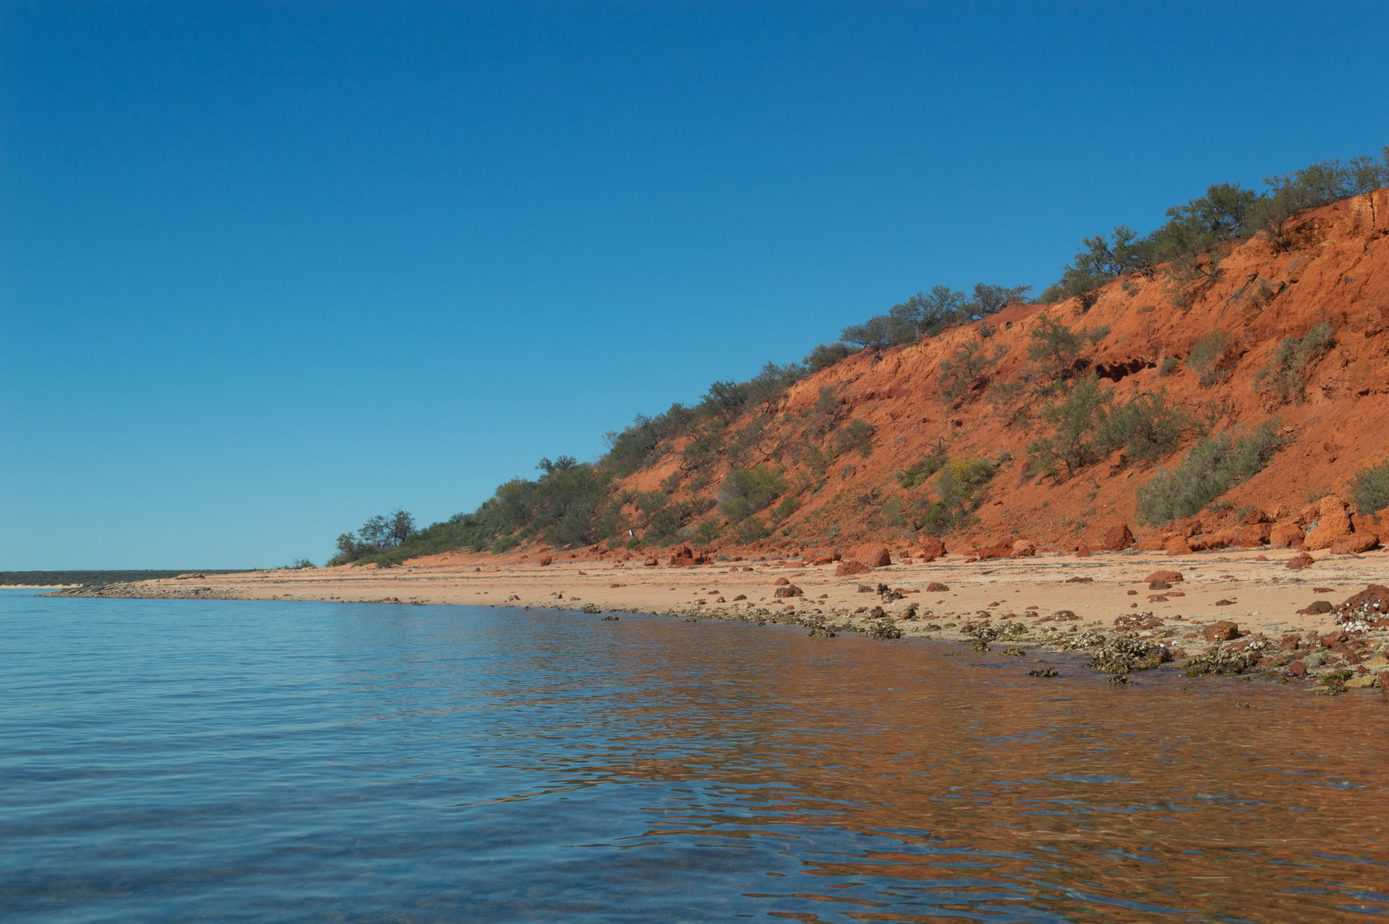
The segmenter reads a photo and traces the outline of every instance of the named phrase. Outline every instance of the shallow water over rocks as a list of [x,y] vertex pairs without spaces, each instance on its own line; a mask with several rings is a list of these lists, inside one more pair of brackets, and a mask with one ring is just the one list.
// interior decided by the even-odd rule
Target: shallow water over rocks
[[[917,920],[1322,920],[1389,915],[1389,710],[1374,696],[1319,698],[1259,683],[1139,675],[1120,688],[1056,658],[1014,658],[936,642],[807,638],[803,629],[645,617],[447,607],[271,602],[62,599],[0,591],[0,912],[8,920],[716,920],[775,917],[806,921]],[[1049,664],[1061,677],[1027,677]]]

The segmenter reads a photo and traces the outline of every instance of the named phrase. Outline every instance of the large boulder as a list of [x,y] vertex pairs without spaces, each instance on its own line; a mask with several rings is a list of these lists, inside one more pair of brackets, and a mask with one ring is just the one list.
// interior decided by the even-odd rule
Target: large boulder
[[1188,546],[1193,551],[1204,551],[1228,548],[1233,544],[1235,539],[1234,530],[1230,529],[1223,529],[1208,533],[1199,533],[1187,539]]
[[669,560],[669,566],[682,567],[704,564],[708,558],[702,553],[696,554],[689,546],[682,546],[673,553]]
[[1336,542],[1350,536],[1353,531],[1348,509],[1344,501],[1332,494],[1321,499],[1317,504],[1316,523],[1305,536],[1304,549],[1315,550],[1331,548]]
[[862,562],[851,560],[844,560],[839,563],[835,570],[835,576],[851,576],[868,572],[872,569]]
[[869,544],[857,548],[850,557],[854,560],[862,563],[872,568],[888,566],[892,564],[892,559],[889,551],[885,546]]
[[985,546],[979,546],[975,548],[975,557],[981,560],[999,559],[1011,557],[1013,553],[1013,544],[1005,541]]
[[1295,520],[1290,519],[1277,522],[1271,527],[1269,537],[1269,544],[1276,548],[1301,548],[1304,540],[1304,534],[1302,529]]
[[1030,557],[1035,556],[1037,551],[1035,544],[1027,540],[1019,539],[1012,544],[1010,554],[1012,558]]
[[1169,536],[1164,542],[1164,551],[1170,555],[1181,555],[1190,554],[1193,550],[1186,537],[1181,535]]
[[1258,547],[1269,543],[1272,530],[1271,524],[1263,522],[1239,526],[1233,529],[1233,545],[1246,548]]
[[922,559],[928,562],[946,555],[947,551],[945,544],[941,539],[934,537],[928,537],[921,540],[920,553]]
[[1105,527],[1089,538],[1085,544],[1089,546],[1091,550],[1106,551],[1120,551],[1133,545],[1135,540],[1132,533],[1126,524],[1119,523]]
[[1350,535],[1337,540],[1330,547],[1334,553],[1343,554],[1357,554],[1375,549],[1379,544],[1379,538],[1376,534],[1367,532],[1355,532]]

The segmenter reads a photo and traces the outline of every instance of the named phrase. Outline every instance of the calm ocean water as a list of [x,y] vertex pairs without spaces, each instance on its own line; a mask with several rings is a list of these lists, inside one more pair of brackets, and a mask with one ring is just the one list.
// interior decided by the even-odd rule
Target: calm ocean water
[[48,599],[27,591],[0,591],[0,915],[4,920],[701,921],[780,918],[804,921],[924,920],[1075,921],[1120,920],[1315,921],[1389,916],[1389,709],[1368,696],[1326,700],[1261,685],[1143,681],[1119,690],[1072,670],[1056,681],[1025,677],[1027,661],[922,643],[806,639],[800,630],[632,617],[616,622],[574,613],[345,604]]

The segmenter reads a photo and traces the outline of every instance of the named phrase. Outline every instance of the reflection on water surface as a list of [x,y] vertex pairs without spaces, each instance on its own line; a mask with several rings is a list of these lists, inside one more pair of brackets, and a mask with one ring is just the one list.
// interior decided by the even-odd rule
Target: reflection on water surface
[[917,920],[1320,920],[1389,915],[1387,710],[1373,697],[1320,698],[1260,685],[1150,679],[1123,690],[1067,669],[1056,681],[1025,677],[1031,659],[980,656],[961,647],[847,638],[815,641],[783,628],[444,607],[61,599],[0,593],[0,807],[0,909],[41,919],[700,920],[777,917],[808,921]]

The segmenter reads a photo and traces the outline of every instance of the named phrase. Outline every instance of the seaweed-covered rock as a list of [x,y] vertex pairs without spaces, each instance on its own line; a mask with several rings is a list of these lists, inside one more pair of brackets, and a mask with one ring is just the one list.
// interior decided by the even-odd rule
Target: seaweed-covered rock
[[1252,668],[1257,662],[1257,653],[1214,648],[1189,660],[1183,668],[1187,676],[1192,677],[1208,674],[1226,675],[1231,674],[1243,674]]
[[1152,669],[1171,659],[1171,654],[1167,646],[1129,635],[1119,635],[1105,642],[1092,653],[1091,664],[1093,668],[1103,673],[1114,675],[1123,675],[1134,671]]

